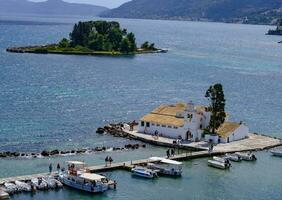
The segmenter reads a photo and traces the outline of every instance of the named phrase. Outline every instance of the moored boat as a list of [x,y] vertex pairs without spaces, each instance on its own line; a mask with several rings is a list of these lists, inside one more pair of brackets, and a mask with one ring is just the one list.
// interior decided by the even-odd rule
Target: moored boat
[[48,188],[53,189],[57,188],[57,184],[55,179],[54,178],[50,176],[45,176],[47,177],[43,177],[42,180],[44,182],[48,185]]
[[159,174],[175,176],[181,176],[182,172],[182,168],[183,166],[182,162],[174,161],[175,160],[166,159],[159,157],[152,157],[148,159],[154,162],[150,163],[148,163],[148,168],[155,170],[159,170],[158,171]]
[[37,189],[40,190],[44,190],[48,188],[48,186],[46,182],[42,181],[42,178],[34,178],[32,179],[31,180],[31,185]]
[[244,153],[240,152],[236,152],[235,154],[240,157],[243,159],[241,160],[250,161],[256,161],[257,159],[255,155],[256,154],[251,153],[253,152]]
[[270,151],[274,157],[275,156],[282,157],[282,149],[274,149]]
[[156,171],[146,168],[137,166],[135,166],[135,167],[131,169],[132,174],[138,176],[146,178],[157,178],[158,176]]
[[59,181],[60,181],[65,185],[72,188],[91,193],[102,193],[110,189],[110,183],[111,181],[104,176],[97,174],[92,173],[88,173],[85,167],[85,163],[84,162],[76,161],[68,161],[68,170],[65,172],[61,172],[59,175]]
[[225,158],[226,158],[231,161],[238,162],[242,161],[242,158],[239,156],[235,154],[225,154]]
[[208,160],[208,165],[212,167],[214,167],[220,169],[229,169],[231,166],[231,164],[227,162],[222,162],[215,160]]

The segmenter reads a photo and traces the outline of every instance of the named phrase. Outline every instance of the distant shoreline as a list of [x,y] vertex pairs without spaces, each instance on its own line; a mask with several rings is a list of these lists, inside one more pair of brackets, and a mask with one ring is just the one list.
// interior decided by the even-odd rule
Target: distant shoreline
[[44,54],[52,54],[71,55],[80,55],[105,56],[122,56],[139,54],[158,53],[166,53],[169,51],[164,49],[148,50],[144,50],[140,48],[135,51],[136,52],[125,53],[118,51],[82,51],[68,50],[64,51],[60,50],[49,50],[48,48],[53,46],[56,44],[50,44],[48,45],[40,45],[32,46],[14,47],[10,47],[6,49],[7,52],[16,53],[25,53]]

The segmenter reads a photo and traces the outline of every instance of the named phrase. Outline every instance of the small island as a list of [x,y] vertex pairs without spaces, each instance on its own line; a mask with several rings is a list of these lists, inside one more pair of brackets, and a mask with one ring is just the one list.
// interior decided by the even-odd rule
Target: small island
[[278,24],[276,29],[274,30],[269,30],[267,34],[268,35],[282,35],[282,19],[278,21]]
[[138,49],[135,36],[132,32],[128,33],[126,29],[122,29],[119,23],[114,21],[110,22],[104,21],[88,21],[86,22],[79,22],[75,24],[72,31],[69,35],[69,39],[63,38],[59,43],[55,44],[42,45],[21,47],[17,47],[7,48],[7,52],[22,53],[32,53],[45,54],[49,53],[56,54],[64,54],[87,55],[130,55],[148,53],[165,53],[168,51],[166,50],[156,48],[154,43],[144,42]]

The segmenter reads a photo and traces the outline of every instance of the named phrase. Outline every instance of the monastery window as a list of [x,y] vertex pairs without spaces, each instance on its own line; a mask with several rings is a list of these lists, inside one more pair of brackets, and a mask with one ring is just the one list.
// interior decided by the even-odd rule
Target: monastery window
[[153,123],[150,125],[155,126],[155,124]]
[[166,127],[166,125],[162,125],[162,127]]
[[150,122],[146,122],[146,127],[150,127]]
[[159,124],[155,125],[159,127],[161,125]]
[[179,128],[175,126],[172,128],[177,129]]
[[141,121],[141,126],[145,127],[144,126],[144,121]]
[[172,126],[168,126],[168,128],[172,128]]

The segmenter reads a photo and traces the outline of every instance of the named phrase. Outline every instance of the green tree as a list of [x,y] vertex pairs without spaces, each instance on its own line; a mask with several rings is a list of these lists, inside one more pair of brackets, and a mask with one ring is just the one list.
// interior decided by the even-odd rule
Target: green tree
[[108,37],[108,38],[112,45],[114,50],[118,51],[120,48],[123,37],[122,31],[119,29],[117,28],[113,28],[115,29],[110,30]]
[[121,52],[125,53],[129,53],[130,51],[130,43],[127,37],[126,37],[122,39],[121,46],[121,50],[120,48]]
[[69,47],[69,43],[68,39],[64,38],[59,42],[58,46],[61,48],[65,48]]
[[218,83],[209,87],[209,88],[206,92],[205,96],[210,102],[209,111],[211,111],[211,118],[209,126],[210,131],[214,134],[215,134],[216,129],[218,129],[224,122],[226,117],[225,108],[225,99],[224,95],[223,86],[222,85]]
[[147,41],[145,42],[141,45],[142,50],[143,49],[148,49],[149,45],[149,42]]
[[96,39],[93,40],[89,42],[89,45],[88,45],[90,49],[98,51],[103,51],[104,49],[104,39],[103,35],[99,34],[98,34]]
[[127,37],[128,40],[130,44],[130,52],[135,52],[137,48],[135,36],[132,32],[128,34]]
[[150,50],[156,50],[155,45],[154,43],[151,43],[148,48]]

